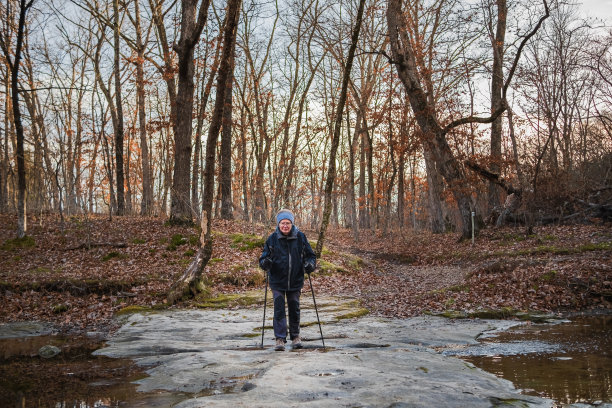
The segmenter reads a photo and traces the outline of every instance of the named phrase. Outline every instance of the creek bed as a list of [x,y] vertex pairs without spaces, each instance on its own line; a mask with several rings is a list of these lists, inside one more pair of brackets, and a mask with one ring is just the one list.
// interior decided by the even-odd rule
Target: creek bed
[[[136,385],[132,382],[147,375],[131,359],[118,359],[92,355],[93,351],[103,346],[100,341],[81,337],[74,338],[54,335],[44,335],[13,338],[0,338],[0,407],[104,407],[117,407],[129,400],[145,402],[145,406],[168,406],[168,399],[177,400],[175,395],[145,395],[136,391]],[[38,354],[41,347],[55,346],[60,352],[51,358],[43,358]]]
[[496,332],[480,336],[480,344],[459,350],[448,350],[444,354],[457,356],[484,370],[511,381],[526,394],[549,398],[562,405],[581,403],[595,405],[612,402],[612,315],[575,317],[559,323],[539,324],[527,324],[514,327],[506,331]]

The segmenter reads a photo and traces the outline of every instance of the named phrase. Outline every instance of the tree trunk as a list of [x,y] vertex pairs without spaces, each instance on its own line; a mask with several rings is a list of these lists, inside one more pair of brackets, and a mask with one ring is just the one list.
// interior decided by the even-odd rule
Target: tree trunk
[[232,73],[232,60],[235,48],[235,39],[241,0],[229,0],[224,28],[224,34],[223,51],[217,81],[217,93],[207,140],[203,203],[201,222],[200,246],[193,260],[180,279],[174,283],[168,294],[168,304],[173,304],[182,297],[195,294],[202,289],[201,275],[211,256],[213,248],[211,229],[212,229],[212,209],[213,205],[216,146],[222,121],[225,104],[225,95],[228,78]]
[[4,143],[2,143],[2,131],[0,128],[0,213],[5,213],[7,210],[7,195],[8,197],[7,179],[8,169],[7,171],[8,155],[8,145],[7,147],[8,138],[7,136],[8,132],[4,132]]
[[125,215],[124,182],[124,159],[123,155],[124,145],[124,129],[121,85],[120,62],[121,55],[120,53],[119,0],[113,0],[114,18],[114,23],[113,27],[114,35],[114,72],[115,94],[115,104],[117,120],[115,131],[115,163],[117,194],[117,215]]
[[10,72],[11,80],[11,92],[13,116],[15,127],[17,143],[16,153],[17,163],[18,187],[18,224],[17,237],[22,238],[26,235],[27,229],[26,204],[25,196],[26,192],[26,171],[25,167],[24,134],[19,101],[19,88],[18,84],[19,76],[19,69],[22,52],[23,42],[25,34],[26,16],[28,10],[32,5],[35,0],[31,0],[26,4],[26,0],[20,0],[19,6],[19,18],[17,30],[16,44],[13,61],[11,61],[11,53],[9,50],[8,38],[0,33],[0,45],[4,53],[6,62]]
[[140,0],[135,0],[134,3],[134,24],[136,32],[136,50],[137,54],[136,67],[136,90],[140,141],[142,176],[142,198],[140,212],[141,215],[150,215],[153,209],[153,180],[151,172],[151,161],[149,153],[149,145],[147,135],[146,123],[144,63],[146,47],[143,43],[139,4]]
[[336,175],[336,154],[339,144],[344,107],[346,101],[347,91],[349,80],[360,31],[365,3],[365,0],[360,0],[356,21],[351,40],[351,44],[344,71],[341,91],[335,116],[334,132],[332,142],[329,161],[328,173],[325,186],[325,199],[321,224],[319,235],[315,251],[317,258],[320,258],[322,252],[325,235],[328,226],[332,208],[332,197],[333,187]]
[[424,156],[426,168],[428,191],[429,214],[430,222],[430,228],[433,233],[441,233],[445,232],[444,218],[442,206],[442,195],[444,187],[442,178],[436,167],[436,163],[431,152],[424,146]]
[[[503,61],[505,42],[506,23],[507,9],[506,0],[496,0],[497,10],[497,23],[495,36],[493,38],[492,27],[490,30],[493,54],[493,67],[491,83],[491,112],[492,114],[502,106],[503,101],[502,97],[503,83]],[[501,172],[502,148],[502,130],[503,116],[500,115],[497,119],[492,122],[491,127],[490,151],[491,169],[495,174]],[[494,183],[489,183],[489,189],[488,200],[489,212],[500,205],[500,194],[499,187]]]
[[196,19],[196,10],[198,6],[199,0],[182,0],[180,36],[178,43],[174,47],[178,57],[178,77],[177,110],[176,126],[174,138],[174,169],[171,193],[171,205],[170,222],[176,224],[192,224],[192,213],[190,195],[191,156],[192,146],[191,142],[192,132],[194,81],[194,50],[207,19],[210,0],[203,0]]
[[221,148],[221,173],[220,178],[221,200],[221,218],[228,220],[233,219],[232,184],[232,126],[233,128],[232,115],[233,111],[232,106],[232,99],[234,60],[233,53],[230,63],[231,68],[228,74],[225,93],[225,106],[223,110]]

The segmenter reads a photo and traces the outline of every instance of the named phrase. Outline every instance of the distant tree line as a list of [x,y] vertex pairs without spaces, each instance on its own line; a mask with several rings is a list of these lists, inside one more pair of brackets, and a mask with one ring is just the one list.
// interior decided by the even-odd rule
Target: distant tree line
[[112,216],[151,215],[168,217],[172,223],[201,223],[201,217],[267,222],[280,207],[293,208],[303,226],[323,230],[328,224],[351,228],[356,239],[366,230],[425,229],[437,232],[456,230],[465,238],[484,223],[573,222],[595,216],[610,219],[612,196],[612,35],[603,22],[581,19],[577,7],[555,1],[483,0],[467,4],[458,0],[396,0],[374,1],[285,0],[280,2],[193,0],[8,0],[0,5],[0,115],[0,212],[14,214],[20,220],[18,235],[27,233],[26,214],[53,213],[63,214],[102,213]]

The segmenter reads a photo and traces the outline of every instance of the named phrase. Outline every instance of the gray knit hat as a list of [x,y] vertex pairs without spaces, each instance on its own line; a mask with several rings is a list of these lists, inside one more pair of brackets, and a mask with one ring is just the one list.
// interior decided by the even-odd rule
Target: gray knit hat
[[291,210],[283,208],[277,213],[276,218],[277,226],[282,220],[286,219],[290,220],[293,225],[294,223],[294,216]]

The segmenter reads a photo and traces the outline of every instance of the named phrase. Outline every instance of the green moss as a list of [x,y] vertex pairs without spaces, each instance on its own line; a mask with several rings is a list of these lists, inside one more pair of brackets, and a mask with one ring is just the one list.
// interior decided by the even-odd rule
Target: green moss
[[185,244],[189,241],[188,240],[180,234],[175,234],[170,238],[170,242],[167,246],[166,249],[170,251],[174,251],[180,246]]
[[211,258],[208,263],[208,265],[213,265],[217,263],[221,262],[225,259],[221,258]]
[[359,309],[342,315],[336,316],[336,320],[350,319],[355,318],[366,316],[369,312],[369,310],[365,308],[361,308]]
[[264,238],[251,234],[245,234],[237,233],[231,235],[232,243],[232,248],[237,248],[242,251],[252,250],[258,248],[263,248],[265,242]]
[[132,241],[132,243],[136,245],[143,244],[146,242],[144,239],[140,238],[134,238]]
[[347,258],[349,267],[353,269],[361,269],[362,266],[363,268],[364,263],[363,259],[359,257],[352,255],[346,255],[345,257]]
[[145,313],[153,311],[154,310],[150,307],[143,306],[139,305],[131,305],[121,309],[114,314],[117,316],[122,316],[130,314],[139,313]]
[[594,251],[601,250],[608,250],[612,249],[612,243],[610,240],[609,242],[593,243],[591,243],[585,244],[579,247],[579,251],[582,252]]
[[198,299],[201,302],[195,304],[196,307],[206,309],[222,309],[235,306],[248,306],[259,303],[261,301],[261,297],[254,293],[242,293],[240,294],[221,294],[214,297],[209,297],[199,296]]
[[[321,256],[333,255],[333,251],[330,250],[326,247],[324,245],[321,252]],[[316,246],[317,246],[318,240],[310,240],[308,241],[312,249],[315,250]]]
[[195,251],[192,249],[188,249],[190,250],[185,251],[183,255],[186,257],[193,257],[195,255]]
[[128,255],[127,254],[123,254],[115,251],[111,251],[113,252],[110,252],[101,258],[104,262],[108,261],[111,259],[115,258],[120,259],[124,259],[128,258]]
[[43,274],[52,273],[53,271],[51,268],[47,267],[43,267],[39,266],[29,271],[30,273],[37,274]]
[[55,314],[60,314],[65,312],[68,311],[69,307],[68,305],[64,304],[60,304],[53,306],[52,312]]
[[193,246],[195,246],[199,245],[199,235],[190,235],[188,239],[189,244]]
[[549,282],[553,280],[557,275],[557,271],[555,270],[551,270],[547,272],[540,276],[540,280],[547,282]]
[[331,274],[337,272],[342,273],[346,273],[347,271],[346,269],[342,267],[321,259],[319,265],[319,270],[318,274],[326,275]]
[[22,238],[18,238],[10,239],[6,240],[0,247],[1,250],[11,251],[19,249],[32,248],[36,246],[35,240],[31,237],[26,235]]
[[424,372],[424,373],[428,373],[429,369],[428,371],[428,368],[421,366],[416,369],[419,370],[420,370]]
[[219,282],[237,286],[245,286],[250,287],[263,285],[266,276],[257,269],[248,269],[247,266],[241,265],[233,265],[229,273],[219,273],[217,280]]

